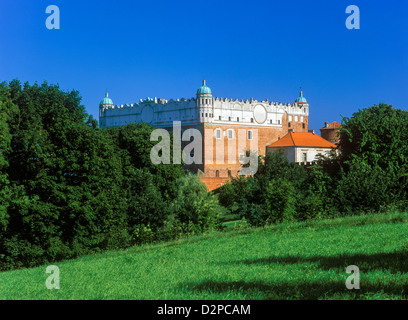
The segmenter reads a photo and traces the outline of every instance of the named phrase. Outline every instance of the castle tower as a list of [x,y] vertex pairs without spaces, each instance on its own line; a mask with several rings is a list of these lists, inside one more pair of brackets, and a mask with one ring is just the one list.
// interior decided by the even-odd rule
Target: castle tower
[[331,123],[325,122],[324,127],[320,129],[321,135],[321,137],[336,145],[340,142],[339,132],[341,127],[341,124],[335,121]]
[[206,81],[204,79],[203,81],[203,85],[199,88],[198,88],[196,96],[197,106],[199,113],[200,122],[212,122],[213,116],[213,96],[210,88],[206,85]]
[[105,110],[114,106],[113,103],[112,98],[111,100],[108,96],[108,92],[106,92],[105,97],[100,101],[99,108],[99,126],[100,128],[104,128],[106,125],[105,120],[104,122],[103,114],[105,111]]
[[310,105],[306,102],[308,101],[304,98],[302,90],[301,89],[299,96],[295,101],[296,106],[301,108],[303,107],[307,107]]
[[300,90],[299,97],[296,99],[294,104],[295,108],[291,108],[291,113],[288,114],[287,125],[288,131],[299,132],[308,132],[308,122],[309,108],[309,104],[303,94],[302,90]]

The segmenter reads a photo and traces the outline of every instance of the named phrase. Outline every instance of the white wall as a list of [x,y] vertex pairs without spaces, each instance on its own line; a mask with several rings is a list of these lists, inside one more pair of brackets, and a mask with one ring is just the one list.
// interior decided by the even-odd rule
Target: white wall
[[[194,98],[188,99],[167,100],[154,98],[150,99],[142,100],[138,103],[128,105],[101,107],[100,127],[125,125],[129,123],[141,121],[150,123],[154,126],[159,127],[171,127],[173,121],[182,121],[184,125],[193,125],[199,123],[237,124],[244,125],[282,128],[282,117],[285,112],[293,116],[308,116],[308,107],[300,108],[295,104],[285,104],[266,101],[248,100],[236,100],[224,98],[212,98],[208,99],[209,104],[202,104]],[[254,108],[265,110],[266,119],[263,123],[258,123],[255,118],[254,113]]]
[[331,150],[331,148],[324,148],[304,147],[284,147],[280,148],[267,148],[267,152],[276,152],[282,149],[284,150],[284,154],[287,159],[291,162],[303,162],[303,153],[307,153],[307,162],[317,161],[317,154],[328,155]]
[[318,160],[317,155],[320,154],[327,156],[331,150],[331,148],[323,148],[305,147],[296,147],[296,162],[303,162],[303,153],[307,153],[307,162],[316,161]]

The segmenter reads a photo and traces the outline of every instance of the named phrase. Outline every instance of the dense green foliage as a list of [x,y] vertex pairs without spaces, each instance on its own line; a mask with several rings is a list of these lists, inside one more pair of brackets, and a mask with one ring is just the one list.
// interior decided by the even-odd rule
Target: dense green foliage
[[328,216],[332,209],[332,203],[325,196],[327,192],[326,187],[331,178],[324,173],[323,169],[317,166],[309,167],[300,166],[287,160],[281,151],[274,153],[269,153],[264,157],[259,159],[258,170],[256,174],[250,177],[239,177],[234,179],[219,190],[219,197],[221,204],[227,207],[230,211],[246,219],[251,225],[260,226],[267,224],[281,222],[288,222],[294,220],[302,220],[324,216]]
[[[150,160],[150,151],[155,143],[149,139],[153,127],[146,124],[131,124],[120,128],[98,129],[96,121],[86,113],[80,102],[81,98],[77,91],[63,92],[56,86],[47,83],[21,86],[18,80],[0,84],[0,249],[2,269],[34,266],[42,263],[75,257],[86,253],[117,248],[124,248],[134,244],[179,237],[183,230],[178,227],[184,222],[183,213],[176,211],[185,194],[180,194],[179,185],[186,174],[181,165],[154,165]],[[200,199],[199,208],[191,222],[195,232],[202,232],[216,225],[217,198],[210,196],[203,197],[202,189],[190,189],[188,197]]]
[[[89,255],[74,260],[59,262],[60,290],[46,290],[45,282],[49,274],[45,273],[46,266],[23,270],[15,270],[1,273],[1,299],[76,300],[207,300],[309,299],[364,300],[408,299],[408,244],[406,238],[408,227],[408,213],[395,213],[357,216],[331,219],[323,219],[274,225],[260,228],[250,228],[212,233],[169,242],[106,252],[96,255]],[[360,270],[360,290],[348,290],[345,283],[350,274],[345,272],[348,265],[357,265]]]
[[208,192],[206,186],[202,183],[197,175],[189,174],[182,179],[179,179],[177,185],[178,191],[178,195],[174,203],[174,212],[176,212],[176,219],[182,223],[184,229],[193,226],[195,232],[203,232],[215,228],[220,228],[220,219],[225,210],[219,203],[217,197],[209,193]]
[[376,211],[382,207],[400,203],[408,197],[408,111],[397,109],[385,104],[380,104],[355,112],[352,117],[344,119],[340,133],[340,161],[342,165],[338,177],[334,196],[336,200],[336,204],[340,211],[350,213],[357,211],[371,210]]

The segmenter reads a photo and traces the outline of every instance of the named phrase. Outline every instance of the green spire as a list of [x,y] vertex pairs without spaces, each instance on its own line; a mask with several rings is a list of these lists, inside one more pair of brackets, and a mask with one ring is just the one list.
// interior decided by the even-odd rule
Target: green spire
[[206,81],[207,80],[203,79],[203,84],[199,89],[198,87],[197,94],[202,94],[204,93],[211,94],[211,89],[206,85]]
[[295,101],[296,102],[300,102],[307,103],[307,101],[303,96],[302,87],[300,87],[300,91],[299,96]]

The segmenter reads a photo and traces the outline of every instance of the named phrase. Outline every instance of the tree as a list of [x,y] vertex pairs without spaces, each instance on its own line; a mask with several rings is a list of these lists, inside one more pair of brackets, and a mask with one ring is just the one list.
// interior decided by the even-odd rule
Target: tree
[[11,144],[12,136],[10,132],[10,121],[18,111],[18,109],[10,100],[9,90],[6,84],[2,83],[0,86],[0,237],[5,234],[9,221],[9,216],[7,210],[11,199],[12,193],[9,179],[7,171],[9,166],[8,155],[11,150]]
[[153,164],[150,158],[150,151],[156,143],[155,141],[150,141],[151,132],[156,128],[148,124],[144,123],[133,123],[117,128],[110,128],[104,129],[113,141],[114,144],[118,146],[117,152],[121,155],[125,168],[147,168],[153,177],[154,183],[163,195],[164,199],[169,200],[173,199],[176,195],[177,191],[175,187],[175,181],[186,174],[185,173],[182,164],[168,164]]
[[206,186],[202,183],[197,175],[189,174],[177,180],[177,187],[178,193],[176,198],[173,203],[173,208],[177,220],[182,223],[183,228],[186,232],[190,224],[194,226],[194,231],[200,233],[213,229],[218,228],[220,223],[220,218],[225,211],[220,205],[216,196],[207,192]]
[[340,132],[340,160],[343,165],[337,180],[338,184],[336,190],[338,205],[342,210],[350,213],[351,210],[361,211],[370,210],[378,210],[381,206],[397,202],[406,199],[408,191],[408,111],[398,109],[386,104],[380,104],[357,111],[351,118],[344,118]]
[[268,214],[267,218],[268,222],[276,223],[281,222],[289,222],[294,220],[295,214],[295,189],[292,184],[288,180],[284,179],[274,180],[270,181],[266,190],[265,202],[266,210]]
[[26,83],[23,87],[16,79],[7,84],[3,83],[0,87],[0,135],[2,136],[0,150],[0,183],[2,183],[0,212],[1,230],[0,246],[5,257],[4,268],[23,266],[31,266],[48,261],[71,257],[93,250],[100,250],[126,245],[128,239],[124,206],[125,198],[120,196],[123,178],[119,160],[106,136],[96,129],[91,118],[86,114],[78,92],[63,92],[56,86],[45,83],[40,86]]
[[340,130],[340,140],[339,147],[341,151],[341,161],[348,162],[356,159],[364,161],[370,165],[378,165],[384,169],[388,167],[390,163],[406,172],[408,161],[408,122],[408,111],[393,108],[391,105],[381,104],[360,110],[353,114],[352,118],[344,118],[342,122],[342,126]]

